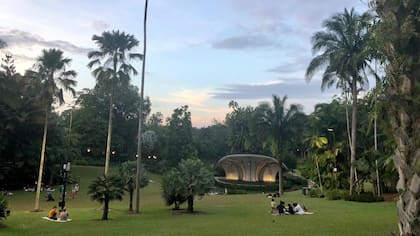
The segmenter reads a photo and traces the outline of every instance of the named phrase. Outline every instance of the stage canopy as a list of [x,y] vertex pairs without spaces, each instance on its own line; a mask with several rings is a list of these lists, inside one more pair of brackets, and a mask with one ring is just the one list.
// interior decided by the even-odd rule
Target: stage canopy
[[[258,182],[275,182],[279,171],[279,164],[278,160],[268,156],[253,154],[233,154],[225,156],[218,161],[216,165],[223,168],[225,172],[225,176],[226,180],[231,181]],[[283,168],[287,169],[287,167],[283,164]]]

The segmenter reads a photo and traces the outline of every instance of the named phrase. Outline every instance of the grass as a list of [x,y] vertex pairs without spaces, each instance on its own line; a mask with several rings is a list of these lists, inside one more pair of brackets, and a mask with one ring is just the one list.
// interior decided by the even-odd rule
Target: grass
[[159,176],[150,176],[155,181],[141,191],[141,214],[127,214],[128,202],[127,197],[121,202],[111,202],[110,221],[99,221],[101,216],[100,205],[90,200],[86,193],[90,181],[102,173],[102,168],[94,167],[83,167],[79,166],[72,169],[74,175],[80,176],[80,190],[78,198],[67,200],[67,207],[73,221],[68,223],[54,223],[40,219],[52,205],[51,202],[41,201],[41,207],[45,211],[37,213],[28,211],[34,207],[34,193],[16,192],[8,199],[13,214],[5,220],[0,228],[0,235],[4,236],[13,235],[91,235],[183,235],[271,235],[344,235],[389,235],[391,231],[396,231],[397,217],[395,203],[384,202],[380,203],[360,203],[341,201],[331,201],[305,197],[299,191],[286,193],[281,199],[287,203],[298,201],[316,213],[314,215],[294,216],[273,216],[269,214],[270,202],[263,194],[229,195],[223,195],[207,196],[201,199],[197,198],[195,202],[195,214],[174,213],[166,206],[161,198]]

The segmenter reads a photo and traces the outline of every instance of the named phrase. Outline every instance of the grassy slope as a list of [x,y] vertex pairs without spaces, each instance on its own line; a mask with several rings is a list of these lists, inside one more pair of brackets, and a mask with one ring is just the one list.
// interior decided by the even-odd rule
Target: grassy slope
[[273,216],[269,213],[270,201],[261,194],[208,196],[195,200],[195,209],[199,212],[193,215],[174,213],[165,206],[160,194],[159,176],[150,176],[155,181],[141,191],[141,205],[142,215],[127,215],[128,202],[126,198],[121,202],[112,202],[109,222],[100,221],[101,212],[97,203],[90,201],[86,193],[90,180],[101,174],[103,168],[89,167],[74,167],[73,174],[81,178],[81,190],[77,199],[67,201],[67,206],[73,221],[68,223],[54,223],[40,219],[51,206],[50,202],[41,201],[41,207],[46,211],[38,213],[28,212],[33,206],[34,193],[17,192],[9,200],[12,214],[4,223],[5,227],[0,227],[0,235],[51,235],[55,234],[66,235],[186,235],[333,235],[389,235],[390,230],[396,230],[396,208],[394,203],[357,203],[341,201],[328,201],[324,199],[316,199],[304,197],[298,192],[287,193],[281,200],[288,202],[298,201],[312,210],[316,214],[301,216]]

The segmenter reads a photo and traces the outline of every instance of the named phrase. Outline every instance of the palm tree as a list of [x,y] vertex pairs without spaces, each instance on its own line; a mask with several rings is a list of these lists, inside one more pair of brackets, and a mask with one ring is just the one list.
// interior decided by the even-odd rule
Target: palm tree
[[130,78],[130,74],[137,75],[137,70],[129,63],[133,60],[143,58],[139,53],[130,53],[131,50],[138,45],[138,41],[134,36],[117,30],[118,31],[105,31],[100,36],[96,35],[93,35],[92,39],[100,49],[97,51],[92,51],[88,53],[88,58],[92,60],[88,64],[88,68],[94,68],[92,73],[98,81],[105,81],[110,91],[109,96],[109,113],[107,139],[106,152],[105,169],[104,173],[108,174],[111,143],[114,100],[114,86],[124,86],[128,85]]
[[379,24],[378,31],[379,50],[384,53],[386,64],[385,100],[387,104],[388,118],[393,131],[396,145],[395,149],[394,162],[399,178],[397,188],[400,195],[397,203],[399,218],[399,225],[400,235],[408,236],[411,235],[420,235],[420,216],[419,212],[420,200],[419,188],[420,184],[420,176],[419,172],[420,166],[419,156],[420,124],[420,116],[419,112],[420,102],[420,88],[419,84],[420,72],[420,61],[419,46],[420,36],[419,32],[420,20],[419,15],[420,1],[416,0],[398,1],[382,0],[374,1],[375,9],[381,20]]
[[135,209],[136,213],[140,213],[140,196],[141,174],[141,143],[143,119],[143,110],[144,88],[145,69],[146,55],[146,44],[147,22],[148,0],[145,0],[144,16],[143,25],[143,55],[142,70],[141,87],[140,98],[138,127],[137,142],[137,162],[136,185],[136,204]]
[[291,128],[290,124],[296,116],[298,114],[302,111],[299,105],[293,104],[290,105],[289,109],[286,109],[286,104],[287,96],[285,96],[281,99],[277,96],[273,94],[273,107],[268,106],[266,111],[262,113],[261,117],[259,119],[261,124],[266,127],[268,131],[268,135],[271,148],[271,152],[274,157],[279,160],[279,193],[283,195],[283,175],[282,171],[283,163],[283,158],[287,151],[286,147],[287,138],[291,131],[290,128]]
[[363,85],[366,81],[366,77],[362,76],[364,71],[368,66],[370,51],[368,46],[369,34],[369,25],[370,15],[366,13],[362,15],[356,14],[353,8],[349,12],[346,8],[343,13],[336,14],[331,18],[324,21],[323,26],[327,29],[315,33],[312,38],[312,49],[314,53],[323,52],[312,59],[306,71],[306,77],[308,81],[312,78],[316,71],[326,64],[326,67],[322,77],[322,90],[335,84],[346,92],[350,88],[352,99],[352,109],[350,145],[351,156],[350,179],[350,194],[353,193],[355,170],[354,166],[356,158],[356,137],[357,115],[357,102],[358,88],[357,84]]
[[89,185],[88,189],[88,193],[93,201],[97,201],[101,204],[103,204],[103,213],[102,220],[108,220],[109,204],[110,201],[117,200],[121,201],[124,194],[124,183],[123,179],[116,175],[106,175],[104,174],[96,179]]
[[[133,213],[133,197],[136,185],[135,184],[135,180],[137,168],[137,166],[135,162],[128,161],[126,162],[121,164],[120,168],[119,169],[119,175],[123,178],[125,185],[125,190],[128,192],[129,196],[129,213]],[[142,174],[141,178],[140,187],[142,188],[148,185],[149,181],[149,179],[146,175],[145,170],[143,166],[141,166],[141,174]]]
[[29,70],[25,73],[27,77],[37,80],[37,85],[40,86],[40,90],[39,96],[44,108],[45,117],[44,118],[44,127],[41,152],[40,164],[35,203],[35,211],[39,211],[39,202],[41,185],[42,183],[43,169],[45,158],[46,141],[48,126],[48,116],[51,111],[52,105],[54,102],[58,102],[61,106],[64,102],[64,90],[71,92],[74,97],[75,93],[74,87],[77,83],[74,79],[77,75],[74,70],[65,70],[70,65],[71,59],[63,57],[63,51],[56,49],[43,49],[41,55],[34,66],[35,70]]

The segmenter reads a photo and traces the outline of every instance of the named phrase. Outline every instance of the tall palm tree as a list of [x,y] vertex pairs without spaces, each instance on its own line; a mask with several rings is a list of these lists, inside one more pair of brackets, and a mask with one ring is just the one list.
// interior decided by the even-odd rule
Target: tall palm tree
[[140,59],[142,58],[141,54],[129,52],[138,45],[139,41],[134,36],[117,30],[118,31],[106,31],[99,35],[93,35],[92,39],[99,48],[99,51],[92,51],[88,53],[88,58],[92,60],[88,64],[88,68],[94,68],[92,73],[97,80],[105,81],[110,91],[109,96],[109,111],[108,126],[106,150],[105,169],[104,173],[108,174],[110,154],[112,131],[113,110],[114,102],[114,87],[128,85],[130,78],[130,74],[137,75],[137,70],[129,63],[133,60]]
[[146,55],[146,42],[147,34],[146,36],[147,30],[147,18],[148,4],[148,0],[145,0],[144,16],[143,25],[143,58],[142,67],[141,90],[140,95],[139,118],[138,126],[137,143],[137,161],[136,184],[136,204],[135,209],[136,213],[140,213],[140,195],[141,175],[141,141],[142,133],[143,115],[142,117],[143,111],[144,88],[145,69]]
[[370,51],[368,46],[369,34],[370,15],[366,13],[362,15],[357,14],[352,8],[349,12],[346,8],[343,13],[337,14],[323,22],[325,29],[314,34],[312,38],[312,49],[314,53],[322,52],[312,59],[306,71],[306,77],[308,81],[312,78],[316,71],[326,65],[322,78],[322,90],[335,84],[346,92],[349,87],[352,97],[352,109],[350,147],[351,155],[350,178],[350,194],[353,193],[355,170],[354,166],[356,158],[356,138],[357,116],[357,106],[358,84],[362,85],[367,81],[364,75],[364,71],[368,66]]
[[268,106],[265,112],[261,113],[260,122],[268,131],[269,142],[271,147],[271,152],[274,157],[279,160],[279,193],[283,195],[283,174],[282,170],[283,164],[283,159],[286,152],[287,145],[286,144],[288,135],[290,135],[290,124],[296,116],[298,114],[301,112],[301,107],[295,104],[291,104],[289,108],[286,108],[286,104],[287,96],[285,96],[281,99],[277,96],[273,94],[273,107]]
[[75,93],[74,87],[77,83],[74,79],[77,75],[74,70],[65,70],[70,65],[71,59],[63,57],[63,51],[56,49],[43,49],[41,55],[34,66],[35,70],[29,70],[25,73],[27,77],[34,79],[38,82],[37,85],[40,86],[39,95],[41,102],[44,106],[44,111],[45,115],[44,120],[44,127],[39,170],[34,211],[39,211],[39,202],[41,185],[42,183],[43,169],[45,158],[46,141],[48,128],[48,116],[51,111],[52,105],[53,103],[58,102],[61,106],[64,102],[64,90],[71,92],[74,97]]

